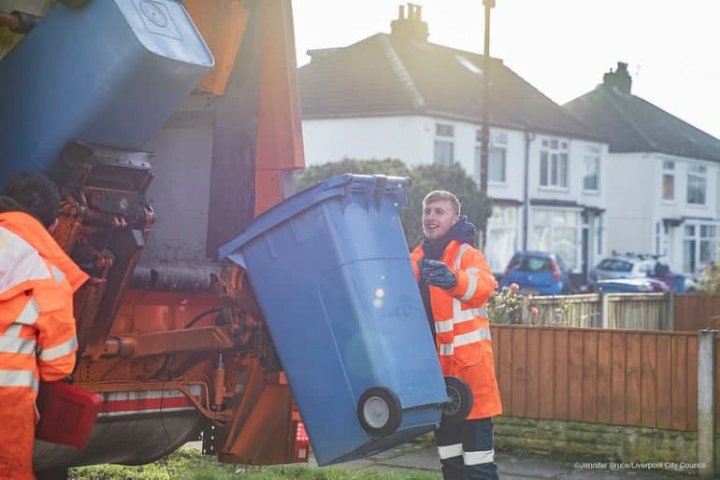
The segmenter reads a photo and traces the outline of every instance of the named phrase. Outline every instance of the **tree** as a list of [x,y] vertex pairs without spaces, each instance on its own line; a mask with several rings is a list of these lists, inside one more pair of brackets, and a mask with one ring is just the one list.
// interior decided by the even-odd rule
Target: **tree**
[[424,165],[409,168],[399,159],[368,160],[345,159],[339,162],[330,162],[322,165],[312,166],[299,173],[296,179],[299,189],[307,188],[334,176],[346,173],[361,174],[377,174],[393,176],[409,176],[412,182],[408,192],[408,204],[401,214],[402,222],[408,244],[411,248],[422,239],[421,215],[422,201],[426,194],[434,190],[447,190],[456,194],[462,205],[462,214],[467,215],[470,221],[480,229],[491,214],[490,202],[485,195],[480,192],[476,183],[458,164],[448,166],[434,165]]

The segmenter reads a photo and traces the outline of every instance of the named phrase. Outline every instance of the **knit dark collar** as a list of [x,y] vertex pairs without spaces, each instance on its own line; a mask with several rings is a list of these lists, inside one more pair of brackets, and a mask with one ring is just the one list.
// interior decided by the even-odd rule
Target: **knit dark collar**
[[439,260],[442,256],[449,243],[454,240],[464,243],[468,243],[475,247],[476,243],[476,229],[475,225],[469,222],[466,216],[463,215],[450,229],[446,235],[432,242],[428,241],[427,239],[423,240],[422,245],[424,257],[428,259]]

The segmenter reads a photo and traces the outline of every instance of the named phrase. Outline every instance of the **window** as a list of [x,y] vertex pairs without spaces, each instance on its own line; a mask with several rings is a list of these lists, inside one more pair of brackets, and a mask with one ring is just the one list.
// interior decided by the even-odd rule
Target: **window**
[[561,257],[570,271],[577,267],[578,246],[578,213],[574,211],[550,210],[536,209],[533,215],[533,228],[530,243],[530,249],[555,253]]
[[517,249],[518,225],[518,207],[500,206],[495,205],[492,209],[492,215],[488,221],[488,238],[486,250],[487,261],[491,269],[496,272],[501,272],[506,266]]
[[[491,182],[506,183],[506,152],[505,148],[491,147],[488,152],[488,181]],[[481,182],[481,146],[476,146],[475,151],[475,178],[479,185]]]
[[600,148],[595,145],[588,145],[586,149],[584,160],[585,171],[583,179],[583,190],[596,192],[599,191],[600,155]]
[[454,159],[454,126],[446,124],[436,124],[436,129],[435,133],[436,137],[434,145],[434,163],[441,165],[449,165],[453,163]]
[[694,165],[689,167],[687,185],[687,203],[689,204],[704,205],[706,196],[706,166]]
[[568,188],[568,143],[564,141],[560,141],[556,139],[544,139],[542,143],[540,162],[540,186],[564,188]]
[[684,233],[683,244],[683,272],[688,273],[696,273],[710,263],[714,262],[716,258],[716,249],[715,249],[717,229],[715,225],[695,223],[685,225],[683,232]]
[[476,65],[466,57],[459,55],[454,56],[458,62],[471,72],[475,74],[482,75],[482,69]]
[[447,124],[436,124],[436,136],[441,137],[445,137],[454,138],[454,126]]
[[614,272],[631,272],[633,268],[633,263],[629,261],[622,260],[618,259],[610,258],[602,261],[597,267],[599,269]]
[[674,200],[674,162],[670,161],[664,161],[663,164],[662,196],[662,200],[670,201]]
[[596,222],[595,235],[596,233],[596,252],[598,256],[602,256],[603,252],[603,246],[602,242],[603,238],[603,217],[598,216]]
[[[490,135],[490,141],[488,153],[488,182],[505,183],[507,179],[506,172],[506,157],[507,135],[505,132],[495,132]],[[475,178],[478,184],[481,184],[482,136],[482,130],[476,130],[476,137],[475,160]]]
[[434,163],[442,165],[449,165],[453,163],[453,152],[454,146],[452,142],[436,140],[434,150]]

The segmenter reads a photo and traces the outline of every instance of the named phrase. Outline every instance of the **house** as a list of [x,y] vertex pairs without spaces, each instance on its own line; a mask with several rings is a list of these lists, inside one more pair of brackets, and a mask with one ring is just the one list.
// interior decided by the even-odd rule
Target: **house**
[[312,61],[299,69],[306,163],[311,165],[351,158],[399,158],[409,165],[458,163],[479,182],[484,79],[487,74],[489,86],[488,116],[490,127],[488,193],[493,202],[493,215],[489,222],[486,252],[492,270],[501,273],[516,249],[552,250],[560,254],[569,268],[580,275],[604,254],[604,214],[606,201],[605,160],[608,145],[598,134],[540,92],[496,58],[491,58],[485,73],[482,55],[428,42],[429,31],[419,6],[409,4],[407,13],[402,5],[389,34],[379,33],[346,47],[308,51]]
[[564,107],[609,139],[609,154],[605,171],[607,178],[607,200],[606,225],[609,251],[616,250],[665,255],[674,270],[686,273],[697,273],[704,265],[717,259],[718,231],[720,216],[720,197],[718,193],[718,180],[720,176],[720,140],[702,131],[639,97],[632,94],[632,79],[627,70],[627,64],[618,63],[616,70],[605,74],[601,86],[569,103]]

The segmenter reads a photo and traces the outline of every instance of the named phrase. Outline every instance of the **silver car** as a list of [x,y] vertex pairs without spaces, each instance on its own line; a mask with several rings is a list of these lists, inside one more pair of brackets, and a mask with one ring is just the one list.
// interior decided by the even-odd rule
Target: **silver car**
[[594,283],[598,280],[624,278],[635,278],[653,276],[663,270],[669,272],[669,266],[661,262],[653,256],[647,255],[638,255],[634,256],[626,255],[616,255],[603,259],[590,273],[590,281]]
[[589,280],[592,286],[596,286],[598,281],[612,279],[639,279],[651,277],[664,283],[669,289],[679,293],[686,293],[696,290],[697,286],[689,276],[674,274],[661,256],[644,254],[619,254],[613,251],[613,255],[602,260],[589,274]]

